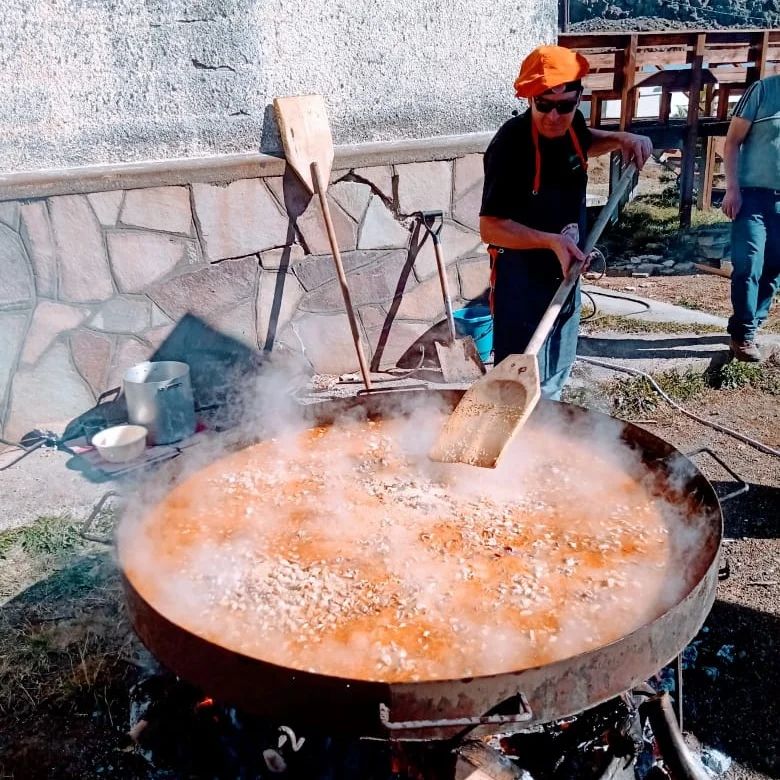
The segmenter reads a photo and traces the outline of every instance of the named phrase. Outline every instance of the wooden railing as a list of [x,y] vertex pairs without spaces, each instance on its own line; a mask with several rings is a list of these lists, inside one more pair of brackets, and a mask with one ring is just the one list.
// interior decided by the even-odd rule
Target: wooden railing
[[[726,135],[730,101],[756,80],[780,72],[780,30],[754,30],[741,30],[596,33],[560,33],[559,44],[581,52],[590,62],[591,72],[585,80],[584,100],[590,102],[590,122],[592,126],[642,130],[664,147],[675,145],[682,150],[680,218],[682,227],[690,225],[698,139]],[[637,117],[639,88],[660,87],[658,117]],[[687,95],[687,115],[680,120],[670,116],[673,92]],[[604,102],[613,100],[620,101],[620,114],[618,120],[605,120],[603,114]],[[711,172],[715,145],[707,142],[707,157],[701,167],[703,171]],[[701,185],[711,186],[711,179],[705,174]]]

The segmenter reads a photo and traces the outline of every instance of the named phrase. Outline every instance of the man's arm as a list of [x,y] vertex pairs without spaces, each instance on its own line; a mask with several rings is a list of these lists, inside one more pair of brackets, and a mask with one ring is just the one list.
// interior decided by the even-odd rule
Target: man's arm
[[616,132],[590,128],[592,142],[588,152],[589,156],[596,156],[615,151],[621,151],[626,162],[634,161],[640,170],[651,155],[653,150],[652,143],[648,137],[626,132]]
[[585,256],[570,237],[564,235],[544,232],[529,227],[523,224],[510,219],[487,216],[480,216],[480,236],[485,243],[492,244],[509,249],[546,249],[555,253],[561,265],[564,275],[568,274],[570,267],[574,261],[585,260]]
[[729,219],[735,219],[742,205],[742,198],[739,186],[738,175],[738,162],[740,148],[750,130],[752,122],[741,117],[734,116],[729,125],[724,148],[724,163],[726,178],[726,192],[722,204],[722,210]]

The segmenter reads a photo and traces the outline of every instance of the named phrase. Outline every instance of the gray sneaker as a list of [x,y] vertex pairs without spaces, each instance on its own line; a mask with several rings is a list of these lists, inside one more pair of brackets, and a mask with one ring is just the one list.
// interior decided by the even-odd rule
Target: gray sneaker
[[730,347],[734,357],[737,361],[746,362],[759,362],[763,359],[760,350],[756,343],[752,341],[739,342],[731,338]]

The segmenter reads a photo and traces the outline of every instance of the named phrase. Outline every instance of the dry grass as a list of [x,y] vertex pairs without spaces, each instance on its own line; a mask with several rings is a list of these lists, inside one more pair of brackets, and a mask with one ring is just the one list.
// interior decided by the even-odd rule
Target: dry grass
[[699,335],[704,334],[724,334],[723,328],[716,325],[645,320],[631,316],[609,315],[600,315],[592,319],[585,320],[581,327],[582,332],[587,335],[595,333],[612,332],[630,334],[654,333]]

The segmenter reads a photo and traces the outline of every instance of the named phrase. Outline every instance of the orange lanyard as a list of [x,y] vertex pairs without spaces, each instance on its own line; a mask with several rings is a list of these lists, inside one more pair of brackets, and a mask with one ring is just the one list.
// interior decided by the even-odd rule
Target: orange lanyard
[[[533,190],[533,195],[537,195],[540,189],[541,181],[541,170],[542,162],[539,141],[539,135],[537,127],[532,120],[532,135],[535,151],[535,172]],[[580,160],[584,171],[588,171],[588,162],[584,155],[578,138],[571,125],[568,130],[568,133],[576,153]]]

